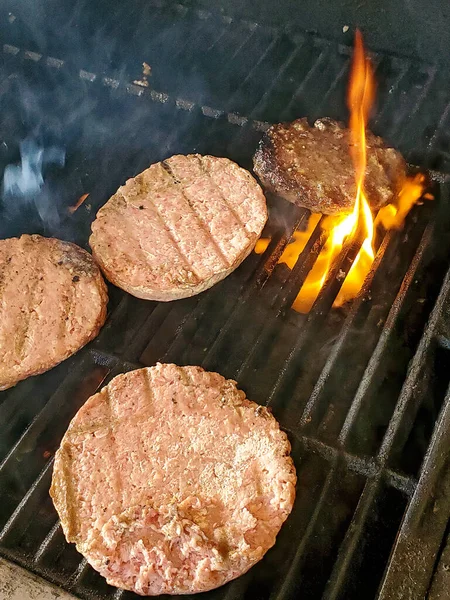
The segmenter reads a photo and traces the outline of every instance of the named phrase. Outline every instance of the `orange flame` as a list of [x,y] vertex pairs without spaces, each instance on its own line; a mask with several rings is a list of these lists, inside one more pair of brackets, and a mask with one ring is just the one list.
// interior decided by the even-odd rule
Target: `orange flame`
[[[350,112],[350,120],[349,124],[351,136],[350,151],[355,171],[356,195],[354,208],[351,214],[343,217],[330,216],[324,221],[323,228],[329,232],[328,238],[313,267],[309,273],[292,306],[297,312],[308,313],[328,277],[330,269],[343,247],[347,239],[363,241],[361,247],[344,281],[333,306],[338,307],[357,295],[372,265],[375,255],[374,239],[375,235],[375,227],[382,226],[386,229],[400,228],[413,205],[419,202],[425,187],[425,177],[421,174],[411,178],[407,178],[395,204],[390,204],[380,210],[375,222],[364,189],[364,182],[367,163],[366,146],[366,125],[375,94],[375,83],[370,60],[365,56],[361,33],[357,30],[355,40],[355,47],[352,65],[348,96],[348,105]],[[295,232],[292,240],[285,250],[279,261],[285,263],[292,269],[322,215],[312,214],[306,232]]]
[[364,191],[364,182],[367,163],[366,144],[366,127],[368,118],[375,96],[375,85],[373,73],[369,59],[365,56],[361,33],[357,29],[355,37],[355,45],[348,97],[348,105],[350,113],[350,125],[351,141],[350,152],[355,170],[355,178],[357,188],[355,206],[352,214],[346,220],[350,219],[352,226],[351,233],[352,237],[357,233],[357,229],[361,229],[365,238],[361,248],[347,276],[335,301],[335,306],[339,306],[357,294],[374,260],[373,240],[374,236],[374,224],[371,210]]

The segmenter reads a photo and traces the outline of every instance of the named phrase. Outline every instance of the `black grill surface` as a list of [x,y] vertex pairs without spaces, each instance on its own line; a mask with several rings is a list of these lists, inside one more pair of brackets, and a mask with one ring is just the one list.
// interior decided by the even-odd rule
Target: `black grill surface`
[[[108,320],[98,339],[53,370],[0,394],[0,554],[47,578],[82,598],[131,598],[135,595],[110,588],[65,541],[48,493],[54,454],[71,418],[88,397],[120,372],[160,361],[200,365],[236,380],[252,400],[270,406],[291,440],[298,476],[297,499],[292,513],[266,558],[243,577],[207,595],[208,599],[260,598],[357,599],[443,598],[448,586],[449,448],[450,436],[449,360],[450,346],[450,237],[450,188],[445,175],[435,174],[431,189],[436,198],[412,210],[402,231],[388,233],[380,240],[375,262],[357,299],[341,309],[331,308],[343,280],[338,271],[348,272],[357,249],[347,248],[308,316],[289,308],[326,240],[318,225],[292,271],[277,262],[294,231],[305,226],[308,212],[269,197],[270,219],[263,235],[272,239],[263,255],[252,253],[238,270],[206,293],[179,302],[159,303],[137,300],[112,286]],[[120,39],[117,47],[95,51],[89,36],[83,52],[68,53],[63,32],[55,41],[29,36],[25,46],[20,15],[4,15],[0,73],[0,159],[2,168],[19,160],[19,142],[30,138],[44,148],[66,148],[66,166],[46,165],[45,183],[32,199],[1,198],[0,237],[29,232],[57,235],[86,247],[92,220],[97,210],[125,179],[173,153],[199,152],[227,156],[249,169],[256,145],[268,123],[302,116],[346,118],[345,93],[351,49],[294,31],[270,28],[176,5],[166,8],[148,2],[145,16],[124,13],[114,23],[106,17],[101,39]],[[450,97],[444,76],[432,66],[384,55],[373,55],[380,90],[372,128],[401,149],[410,161],[442,173],[449,172]],[[153,67],[148,87],[141,86],[143,60]],[[72,216],[66,210],[85,192],[90,196]],[[49,220],[46,208],[49,199],[56,210]]]

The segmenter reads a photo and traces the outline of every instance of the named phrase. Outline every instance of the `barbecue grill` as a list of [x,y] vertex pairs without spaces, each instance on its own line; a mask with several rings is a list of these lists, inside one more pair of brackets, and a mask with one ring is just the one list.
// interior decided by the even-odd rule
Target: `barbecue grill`
[[[388,231],[379,242],[374,264],[357,298],[338,310],[331,307],[357,252],[356,245],[343,252],[310,312],[304,316],[290,308],[327,238],[319,223],[292,270],[277,262],[295,230],[305,228],[309,212],[269,196],[270,218],[263,235],[271,240],[263,254],[253,254],[229,277],[200,296],[169,303],[144,302],[112,287],[108,321],[96,341],[54,369],[0,394],[0,555],[83,598],[129,599],[137,596],[111,587],[66,543],[48,493],[54,454],[71,418],[88,398],[118,373],[160,361],[199,365],[234,379],[252,400],[269,406],[291,439],[298,476],[297,502],[273,549],[246,575],[207,595],[208,600],[244,598],[376,599],[448,599],[450,580],[450,542],[448,524],[450,509],[450,376],[448,365],[450,350],[450,167],[450,95],[445,68],[400,54],[375,51],[372,55],[378,86],[377,110],[370,128],[401,150],[409,162],[428,171],[433,200],[411,210],[402,231]],[[86,247],[94,214],[119,185],[151,164],[176,153],[198,152],[226,156],[249,168],[258,140],[270,123],[304,116],[348,119],[344,101],[352,47],[302,30],[301,25],[262,24],[201,7],[153,2],[131,9],[127,2],[94,19],[91,9],[79,3],[69,19],[47,2],[33,13],[1,9],[0,120],[0,159],[2,168],[20,161],[20,141],[32,139],[39,148],[65,149],[65,164],[44,164],[44,182],[31,197],[4,194],[0,202],[0,237],[32,232],[61,237]],[[67,209],[88,192],[87,200],[71,215]],[[150,76],[141,70],[143,61],[152,67]]]

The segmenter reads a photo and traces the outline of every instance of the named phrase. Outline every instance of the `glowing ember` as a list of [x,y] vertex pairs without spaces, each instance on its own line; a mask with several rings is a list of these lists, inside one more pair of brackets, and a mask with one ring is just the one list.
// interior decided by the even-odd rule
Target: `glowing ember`
[[[323,222],[323,228],[329,232],[328,238],[313,267],[309,273],[292,307],[299,312],[306,313],[311,309],[330,272],[331,267],[347,241],[357,240],[363,243],[344,281],[333,306],[340,306],[357,295],[372,265],[375,255],[374,241],[375,227],[382,226],[385,230],[400,228],[411,208],[421,200],[425,185],[425,177],[420,174],[406,180],[395,204],[389,204],[380,210],[375,221],[365,194],[364,185],[366,166],[366,125],[375,94],[375,84],[370,60],[365,56],[361,33],[357,30],[348,96],[348,105],[350,112],[350,122],[351,142],[350,151],[355,170],[356,194],[354,209],[350,215],[338,217],[330,216]],[[306,232],[295,232],[292,240],[285,250],[279,262],[284,262],[292,269],[322,215],[312,214]],[[426,194],[423,198],[432,199],[432,195]]]
[[[352,214],[345,218],[339,220],[334,217],[327,217],[323,224],[323,229],[329,232],[327,241],[323,249],[320,253],[313,267],[309,273],[303,285],[292,306],[296,311],[304,313],[308,312],[312,306],[326,280],[327,275],[334,259],[340,251],[346,237],[351,234],[355,226],[356,221]],[[312,214],[309,221],[314,223],[313,229],[322,215]],[[304,242],[303,248],[309,236]],[[307,231],[310,229],[309,223]]]
[[254,250],[256,254],[260,254],[264,253],[268,246],[270,242],[270,238],[261,238],[257,240]]
[[84,194],[78,199],[78,200],[75,205],[69,207],[68,210],[69,213],[72,214],[82,205],[89,195],[88,193]]

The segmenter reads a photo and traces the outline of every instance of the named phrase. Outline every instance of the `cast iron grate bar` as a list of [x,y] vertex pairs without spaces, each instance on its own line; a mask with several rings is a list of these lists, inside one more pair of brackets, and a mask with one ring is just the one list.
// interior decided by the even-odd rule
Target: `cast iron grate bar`
[[[397,597],[406,584],[413,591],[415,597],[424,597],[429,587],[435,564],[436,557],[445,534],[450,514],[448,500],[450,489],[448,455],[450,424],[450,391],[447,392],[443,407],[435,428],[434,433],[423,464],[420,480],[405,516],[380,592],[380,600],[386,600]],[[439,333],[444,307],[448,302],[448,296],[450,288],[450,273],[448,273],[420,347],[416,354],[409,377],[405,383],[405,392],[399,402],[398,411],[406,410],[408,400],[421,372],[421,364],[424,359],[424,354]],[[390,432],[383,449],[384,455],[392,448],[394,432]]]
[[[386,465],[389,459],[389,454],[396,431],[405,431],[402,425],[407,403],[412,391],[416,387],[419,371],[422,367],[425,353],[430,351],[430,345],[436,334],[436,322],[442,313],[442,302],[448,301],[448,278],[444,283],[442,292],[431,317],[424,336],[414,358],[412,365],[403,387],[403,392],[399,399],[396,409],[392,417],[377,458],[377,464]],[[422,541],[421,548],[413,561],[412,557],[415,553],[411,554],[411,544],[414,536],[404,534],[408,521],[408,516],[402,527],[400,537],[403,541],[404,551],[408,554],[400,559],[402,567],[394,555],[394,562],[390,559],[388,573],[392,572],[392,576],[386,587],[386,598],[401,597],[392,595],[394,589],[404,589],[405,583],[405,578],[412,578],[417,596],[422,596],[418,586],[423,584],[423,575],[418,576],[421,569],[418,565],[416,559],[422,563],[422,551],[426,542]],[[359,541],[364,532],[362,524],[358,522],[348,529],[348,539],[341,548],[332,576],[328,584],[325,596],[327,600],[341,597],[343,589],[347,582],[347,571],[352,566],[354,552],[357,551]],[[419,483],[406,514],[416,514],[420,509],[419,503],[423,503],[429,496],[428,484],[422,478]],[[431,562],[432,567],[444,531],[436,537],[435,532],[430,536],[435,549],[428,547],[426,553]],[[432,471],[436,478],[435,464],[440,464],[442,460],[436,460],[436,448],[432,461],[426,458],[422,472]],[[371,487],[371,492],[368,497],[364,508],[366,515],[375,498],[372,492],[375,488]],[[443,424],[438,422],[434,436],[443,435]],[[344,428],[341,434],[343,444],[348,434],[348,429]],[[396,546],[399,555],[402,551],[402,545],[397,539]],[[400,568],[404,569],[404,577],[401,581],[398,572]],[[449,516],[444,516],[444,530]],[[380,482],[376,480],[370,486],[377,486]],[[446,434],[448,438],[448,428]]]
[[[382,367],[382,360],[400,313],[403,307],[405,300],[414,277],[425,252],[428,247],[433,235],[433,228],[430,224],[425,231],[424,235],[392,306],[384,325],[376,347],[371,357],[355,396],[353,400],[345,421],[338,438],[339,443],[344,445],[346,442],[357,415],[365,399],[367,393],[374,379],[380,376],[378,372]],[[306,421],[305,416],[302,421]],[[319,390],[314,392],[317,394]],[[316,398],[312,400],[315,402]]]
[[[337,100],[341,110],[344,90],[339,86],[348,64],[349,47],[335,46],[331,43],[311,36],[302,37],[295,33],[262,27],[257,24],[245,24],[252,38],[255,32],[261,32],[261,36],[255,43],[255,54],[261,59],[281,36],[287,36],[295,46],[291,53],[291,58],[299,54],[299,65],[300,81],[297,75],[297,88],[287,105],[277,107],[274,117],[268,117],[277,121],[285,108],[285,118],[294,118],[304,108],[304,112],[320,117],[316,104],[313,100],[308,103],[308,96],[330,76],[321,98],[326,95],[327,113],[334,113]],[[405,120],[411,124],[411,115],[416,114],[425,99],[435,77],[433,67],[409,62],[405,59],[396,57],[388,59],[397,72],[394,80],[389,82],[379,102],[383,113],[392,112],[400,100],[402,108],[393,123],[392,131],[401,141],[405,133]],[[220,107],[208,107],[207,95],[200,101],[183,98],[184,92],[180,86],[175,90],[156,90],[151,86],[147,88],[134,84],[134,80],[131,76],[128,81],[123,80],[123,75],[100,76],[86,65],[75,74],[89,84],[100,82],[114,91],[120,89],[137,96],[145,97],[157,102],[173,102],[183,109],[199,106],[203,109],[203,114],[216,117],[224,112]],[[43,65],[61,71],[72,70],[68,60],[43,55],[29,50],[23,50],[12,44],[4,44],[4,53],[11,60],[25,61],[38,67]],[[217,18],[205,12],[199,14],[184,7],[179,7],[183,23],[188,17],[201,32],[211,22],[216,23]],[[250,76],[264,61],[249,62],[249,68],[241,74],[239,84],[232,87],[237,91],[247,82],[261,78]],[[308,72],[304,73],[301,68],[305,61],[301,61],[301,51],[303,47],[318,49],[318,53],[312,61]],[[181,74],[198,64],[198,53],[188,52],[180,67],[180,74],[175,77],[182,82]],[[328,63],[326,57],[333,57],[340,54],[344,57],[342,67],[337,63],[333,66],[326,65],[331,71],[328,75],[322,72],[323,62]],[[410,81],[419,69],[423,73],[429,72],[424,81],[420,78],[417,85],[413,87],[413,93],[405,93]],[[418,156],[417,140],[408,139],[409,148],[402,148],[405,153],[412,152],[416,161],[424,156]],[[263,98],[267,98],[267,108],[272,114],[276,107],[268,101],[270,97],[266,95],[270,90],[270,85],[268,90],[264,90],[261,97],[253,103],[253,107],[259,106]],[[281,76],[292,60],[288,57],[278,65],[277,77]],[[424,107],[424,115],[418,115],[417,123],[422,127],[430,128],[424,118],[431,113]],[[222,17],[222,27],[232,30],[238,24]],[[435,125],[435,133],[432,145],[441,137],[441,123]],[[248,122],[248,115],[255,112],[250,105],[244,112],[244,122]],[[217,46],[217,39],[205,50],[207,54],[212,53]],[[378,64],[383,56],[373,52],[373,61]],[[267,112],[258,110],[260,120],[267,120]],[[226,116],[231,122],[238,123],[234,114],[230,113]],[[440,148],[435,151],[445,157],[445,148]],[[281,78],[280,86],[285,87],[289,82]],[[340,94],[333,95],[332,91],[336,85]],[[383,120],[381,113],[373,125]],[[312,77],[317,70],[321,73],[317,78]],[[431,157],[430,164],[435,163],[437,158]],[[306,41],[306,47],[301,40],[298,48],[299,38]],[[259,127],[258,121],[252,121],[255,127]],[[239,52],[243,43],[234,51]],[[250,89],[246,96],[251,97]],[[231,67],[225,66],[231,73]],[[336,55],[335,48],[340,48]],[[427,137],[423,136],[421,144]],[[168,73],[166,80],[171,79]],[[308,86],[312,78],[313,84]],[[426,148],[418,152],[424,153]],[[222,39],[223,32],[218,39]]]
[[[367,295],[374,276],[382,260],[387,247],[392,238],[392,232],[385,236],[376,256],[371,270],[364,282],[363,286],[356,299],[354,300],[349,314],[338,338],[331,351],[328,359],[324,367],[321,372],[313,391],[304,409],[299,422],[300,427],[311,427],[314,415],[320,402],[322,393],[328,379],[340,357],[340,354],[352,330],[353,325],[359,310]],[[380,338],[379,345],[384,346]],[[352,407],[355,401],[353,400]]]

